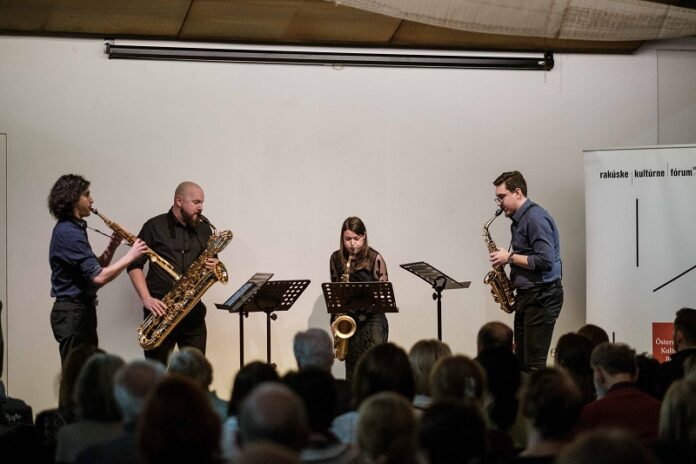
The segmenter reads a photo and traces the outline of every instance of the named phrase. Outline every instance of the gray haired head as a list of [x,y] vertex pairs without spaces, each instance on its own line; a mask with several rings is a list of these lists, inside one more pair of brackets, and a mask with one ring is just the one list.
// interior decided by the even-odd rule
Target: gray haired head
[[321,329],[315,328],[311,328],[305,331],[301,331],[296,334],[293,341],[293,348],[296,361],[300,370],[311,368],[330,371],[334,360],[333,341],[327,332]]

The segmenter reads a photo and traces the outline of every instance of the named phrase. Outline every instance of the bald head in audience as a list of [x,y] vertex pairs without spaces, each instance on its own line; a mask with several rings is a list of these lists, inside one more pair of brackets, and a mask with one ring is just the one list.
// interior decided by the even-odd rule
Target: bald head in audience
[[238,443],[241,449],[245,448],[248,444],[261,441],[268,441],[276,443],[298,452],[304,447],[308,434],[308,424],[304,405],[301,400],[294,392],[284,385],[276,383],[264,383],[254,389],[242,404],[238,418],[239,422]]

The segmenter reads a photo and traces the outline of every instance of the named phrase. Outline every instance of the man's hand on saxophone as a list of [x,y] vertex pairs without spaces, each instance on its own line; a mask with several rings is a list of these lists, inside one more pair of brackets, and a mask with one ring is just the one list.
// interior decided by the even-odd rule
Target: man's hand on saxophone
[[498,248],[497,250],[489,254],[489,259],[492,266],[503,266],[508,263],[509,258],[513,254],[502,248]]

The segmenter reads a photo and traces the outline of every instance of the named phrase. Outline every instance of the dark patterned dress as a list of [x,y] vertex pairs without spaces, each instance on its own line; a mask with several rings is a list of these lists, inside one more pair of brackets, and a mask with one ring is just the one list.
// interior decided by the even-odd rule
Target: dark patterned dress
[[[346,366],[346,379],[350,382],[356,364],[360,356],[371,347],[378,344],[388,342],[388,322],[384,313],[370,314],[365,314],[358,312],[348,314],[356,321],[357,327],[355,335],[349,339],[347,356],[345,360]],[[385,261],[381,255],[375,250],[369,247],[366,259],[362,261],[353,261],[350,274],[350,282],[388,281],[388,275]],[[331,255],[330,264],[331,282],[340,282],[345,268],[338,249]]]

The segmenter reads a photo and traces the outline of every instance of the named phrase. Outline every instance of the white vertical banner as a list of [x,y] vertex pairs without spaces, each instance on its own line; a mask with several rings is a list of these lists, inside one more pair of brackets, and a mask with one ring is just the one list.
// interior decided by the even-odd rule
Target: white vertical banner
[[673,322],[675,312],[682,307],[696,307],[696,146],[671,146],[594,150],[585,151],[586,238],[587,268],[587,322],[597,324],[615,336],[617,341],[628,343],[639,352],[652,352],[662,344],[667,352],[670,341],[661,336],[653,336],[653,322]]

